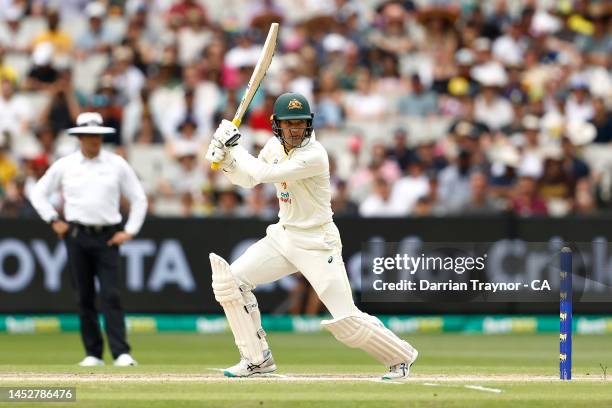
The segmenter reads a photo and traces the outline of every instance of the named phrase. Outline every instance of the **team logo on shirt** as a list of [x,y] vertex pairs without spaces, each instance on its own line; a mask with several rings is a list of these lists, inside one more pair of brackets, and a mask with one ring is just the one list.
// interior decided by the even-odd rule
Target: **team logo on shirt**
[[281,185],[284,190],[287,190],[288,186],[287,187],[287,182],[281,182]]
[[289,110],[296,109],[302,109],[303,107],[302,103],[299,100],[295,99],[291,99],[288,104],[288,108]]
[[280,193],[279,201],[286,203],[291,204],[292,201],[290,197],[290,193],[288,192],[284,191]]

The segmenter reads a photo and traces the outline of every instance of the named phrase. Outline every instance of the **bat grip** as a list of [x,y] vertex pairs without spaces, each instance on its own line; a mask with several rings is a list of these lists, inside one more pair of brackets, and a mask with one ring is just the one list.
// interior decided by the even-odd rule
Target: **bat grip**
[[[216,162],[212,162],[214,163],[211,163],[211,168],[213,171],[217,171],[220,167],[220,163]],[[233,124],[237,127],[239,127],[241,123],[241,119],[235,117],[232,121]]]

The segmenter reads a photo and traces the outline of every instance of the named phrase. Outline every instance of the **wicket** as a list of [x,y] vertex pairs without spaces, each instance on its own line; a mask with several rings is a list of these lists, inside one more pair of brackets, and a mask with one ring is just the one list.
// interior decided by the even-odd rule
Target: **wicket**
[[572,279],[572,253],[570,248],[565,247],[561,250],[560,257],[560,380],[571,380],[572,354],[572,294],[573,290]]

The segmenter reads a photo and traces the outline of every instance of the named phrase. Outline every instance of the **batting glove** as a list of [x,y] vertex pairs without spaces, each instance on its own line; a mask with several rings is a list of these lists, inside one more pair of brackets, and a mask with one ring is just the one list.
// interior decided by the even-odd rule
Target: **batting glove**
[[236,146],[241,135],[238,128],[230,121],[224,119],[214,133],[213,138],[221,142],[223,146],[227,147],[231,147]]
[[205,157],[209,162],[213,163],[221,163],[225,160],[226,152],[223,143],[219,140],[213,138],[210,143]]

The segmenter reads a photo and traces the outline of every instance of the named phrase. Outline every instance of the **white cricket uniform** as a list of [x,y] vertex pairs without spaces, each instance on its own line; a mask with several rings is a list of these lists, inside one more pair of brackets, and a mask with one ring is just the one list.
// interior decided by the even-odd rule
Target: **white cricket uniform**
[[339,232],[332,219],[329,165],[327,152],[316,139],[313,131],[309,142],[303,147],[294,149],[287,154],[278,138],[270,138],[256,159],[239,145],[230,150],[230,157],[224,171],[232,183],[245,187],[252,187],[260,183],[275,183],[279,203],[279,222],[268,227],[264,238],[254,244],[231,265],[232,274],[239,280],[251,286],[271,282],[298,271],[302,273],[314,288],[321,300],[335,319],[359,313],[354,303],[342,256],[342,246]]
[[119,155],[103,150],[94,158],[86,158],[79,149],[55,162],[37,183],[29,197],[32,204],[44,221],[48,222],[59,215],[47,198],[54,192],[61,191],[64,199],[64,214],[66,221],[91,226],[103,226],[119,224],[123,218],[119,210],[121,193],[130,200],[130,212],[124,230],[134,236],[139,232],[146,216],[147,208],[147,201],[145,193],[135,173],[128,163]]

